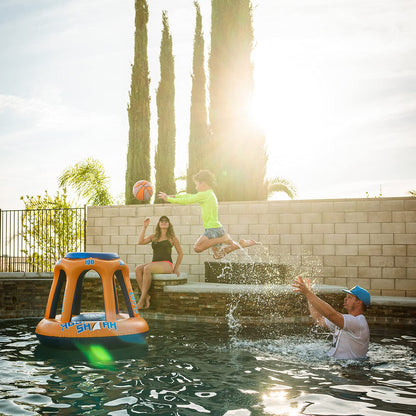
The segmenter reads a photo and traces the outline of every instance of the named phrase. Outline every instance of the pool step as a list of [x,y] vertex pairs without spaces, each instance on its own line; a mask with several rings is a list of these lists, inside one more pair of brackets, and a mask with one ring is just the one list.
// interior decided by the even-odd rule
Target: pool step
[[[178,276],[174,273],[164,274],[154,274],[152,275],[152,279],[155,285],[161,286],[176,285],[182,285],[187,283],[188,278],[188,274],[183,272],[181,272],[180,276]],[[133,272],[134,273],[130,273],[130,278],[131,280],[136,279],[135,273]]]

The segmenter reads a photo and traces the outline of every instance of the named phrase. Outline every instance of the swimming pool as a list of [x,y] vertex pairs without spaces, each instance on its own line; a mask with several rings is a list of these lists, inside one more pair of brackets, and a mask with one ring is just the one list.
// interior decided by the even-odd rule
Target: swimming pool
[[414,329],[394,329],[373,328],[368,360],[360,363],[343,362],[327,358],[325,353],[330,343],[326,334],[313,328],[284,325],[241,329],[237,336],[225,325],[168,321],[149,321],[150,330],[147,345],[121,351],[110,351],[112,359],[101,350],[94,359],[82,353],[60,352],[39,345],[34,332],[38,319],[0,321],[0,415],[7,415],[177,415],[193,415],[204,414],[234,416],[259,415],[352,415],[387,416],[416,414],[416,334]]

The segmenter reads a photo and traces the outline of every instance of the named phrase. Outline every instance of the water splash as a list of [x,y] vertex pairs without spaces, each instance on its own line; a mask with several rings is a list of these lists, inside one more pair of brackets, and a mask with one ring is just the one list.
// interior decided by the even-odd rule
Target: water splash
[[239,304],[241,298],[242,297],[237,294],[233,300],[228,304],[228,311],[226,315],[226,321],[228,326],[228,330],[230,335],[230,339],[234,342],[238,339],[238,335],[242,328],[242,325],[237,317],[234,316],[234,312],[235,312]]
[[259,244],[245,248],[241,247],[215,263],[218,267],[217,282],[232,284],[239,283],[233,289],[229,300],[226,318],[230,334],[232,339],[238,339],[244,321],[251,317],[264,318],[269,317],[274,321],[287,316],[289,305],[285,305],[285,308],[276,307],[276,297],[288,299],[288,303],[294,301],[292,296],[293,290],[290,285],[295,277],[301,274],[311,280],[312,284],[316,284],[322,267],[321,260],[306,251],[297,256],[291,256],[273,255],[267,246]]

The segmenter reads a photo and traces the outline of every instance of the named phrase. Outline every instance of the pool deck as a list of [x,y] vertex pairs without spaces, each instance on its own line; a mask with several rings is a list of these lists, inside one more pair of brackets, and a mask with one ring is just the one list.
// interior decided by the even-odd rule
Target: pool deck
[[[255,294],[268,293],[272,291],[276,293],[286,293],[292,290],[291,285],[263,285],[259,286],[238,284],[226,284],[204,283],[189,283],[179,286],[166,286],[165,291],[169,293],[177,292],[190,293],[226,293],[230,294],[237,293]],[[400,306],[416,308],[416,298],[377,296],[372,296],[371,301],[371,305],[390,306]],[[338,293],[342,289],[347,289],[343,287],[329,285],[315,285],[315,293],[320,294]]]
[[[229,284],[203,283],[188,283],[178,286],[165,286],[165,292],[202,293],[226,293],[230,294],[235,293],[240,293],[255,294],[268,293],[272,291],[275,293],[286,293],[294,289],[289,285],[275,285],[271,284],[263,285]],[[372,296],[372,304],[398,305],[411,306],[416,306],[416,298],[392,297]],[[336,293],[343,289],[342,287],[327,285],[315,285],[315,292],[320,294],[327,293]]]
[[[216,283],[196,282],[171,285],[166,285],[163,290],[168,293],[180,292],[185,293],[218,293],[233,294],[237,293],[246,294],[267,294],[271,292],[276,293],[285,294],[293,291],[292,285],[277,285],[269,284],[257,285],[235,284]],[[385,296],[371,296],[371,305],[392,306],[401,306],[405,307],[416,308],[416,298]],[[333,285],[315,285],[314,287],[316,294],[335,294],[347,288]],[[154,275],[152,280],[166,282],[178,280],[178,276]],[[133,273],[129,275],[131,279],[135,278]]]

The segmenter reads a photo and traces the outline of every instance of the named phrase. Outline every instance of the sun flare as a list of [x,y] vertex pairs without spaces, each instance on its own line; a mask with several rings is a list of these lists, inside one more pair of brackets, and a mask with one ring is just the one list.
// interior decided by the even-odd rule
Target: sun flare
[[[270,54],[270,47],[257,48],[253,54],[255,91],[252,107],[252,116],[265,132],[268,157],[275,162],[268,166],[268,177],[283,177],[296,184],[296,179],[302,180],[310,175],[311,169],[325,169],[325,162],[338,144],[347,139],[345,125],[348,125],[348,115],[342,111],[341,97],[348,97],[352,90],[350,84],[341,82],[348,78],[341,68],[327,68],[322,61],[312,62],[294,55],[289,49],[283,49],[283,53]],[[346,152],[342,152],[342,157],[348,158],[348,146]]]
[[259,55],[256,61],[255,80],[255,96],[253,102],[253,116],[266,131],[268,135],[295,140],[299,142],[309,142],[314,132],[322,131],[325,127],[330,109],[330,92],[319,76],[295,65],[282,66],[277,70],[277,62],[270,61],[270,57]]

